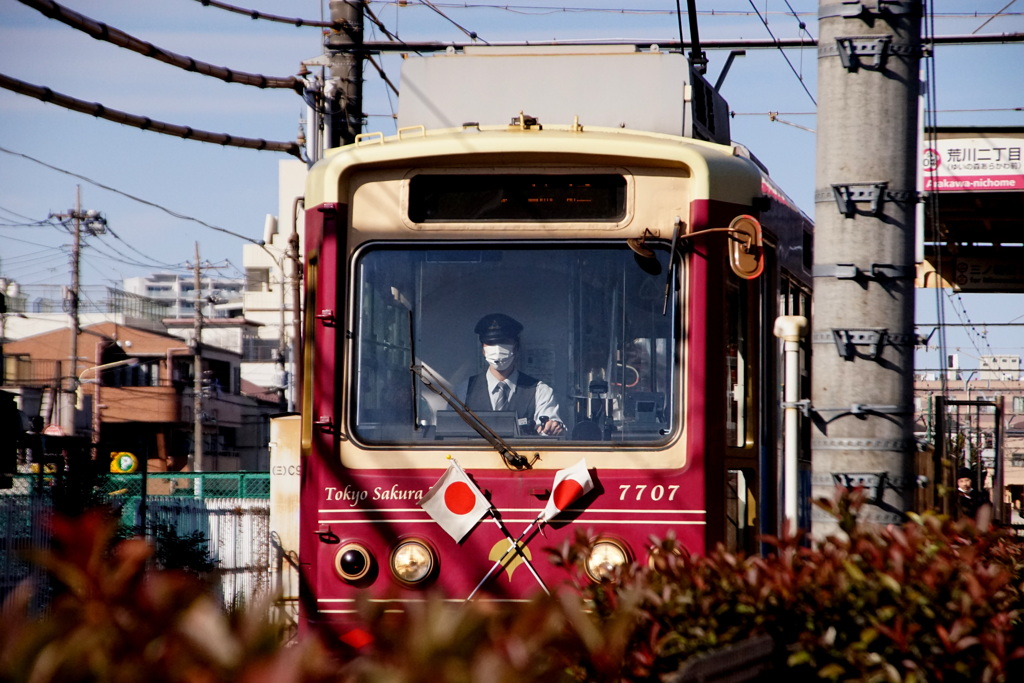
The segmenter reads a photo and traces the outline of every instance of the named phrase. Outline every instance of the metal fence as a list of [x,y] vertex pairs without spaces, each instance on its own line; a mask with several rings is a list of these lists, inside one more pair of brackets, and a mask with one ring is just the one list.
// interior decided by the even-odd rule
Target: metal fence
[[[109,287],[84,285],[79,287],[79,313],[119,313],[127,316],[157,321],[170,317],[173,302],[144,296]],[[20,293],[13,295],[7,294],[7,310],[12,313],[60,313],[66,311],[67,287],[58,285],[30,285],[21,287]]]
[[[98,489],[120,513],[121,524],[127,533],[150,533],[159,526],[174,530],[178,537],[185,538],[197,532],[205,539],[209,557],[215,562],[220,594],[226,607],[235,607],[267,597],[273,585],[269,521],[269,473],[147,473],[149,474],[108,475]],[[24,557],[29,548],[49,548],[48,519],[53,506],[49,493],[53,485],[52,475],[23,474],[15,476],[14,487],[0,495],[0,598],[24,580],[41,578],[41,571]]]

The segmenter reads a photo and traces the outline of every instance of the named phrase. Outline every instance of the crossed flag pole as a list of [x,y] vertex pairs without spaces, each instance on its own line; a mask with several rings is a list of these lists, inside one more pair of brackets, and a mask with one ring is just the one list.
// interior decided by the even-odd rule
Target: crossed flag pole
[[502,556],[498,559],[485,576],[465,600],[470,601],[477,592],[493,575],[504,563],[505,558],[515,550],[545,593],[550,596],[550,592],[526,555],[519,544],[536,521],[530,524],[517,539],[513,540],[512,536],[498,516],[496,511],[491,507],[491,517],[511,544]]
[[452,463],[438,481],[418,503],[456,542],[460,542],[488,512],[510,543],[509,547],[495,563],[466,600],[470,600],[479,590],[503,565],[510,553],[517,552],[545,592],[549,592],[530,561],[523,552],[520,543],[534,527],[548,522],[593,488],[593,482],[587,469],[585,459],[568,468],[556,472],[551,494],[545,507],[517,538],[513,539],[511,534],[501,521],[497,511],[483,495],[454,458],[448,456]]
[[537,573],[531,562],[522,551],[520,543],[527,534],[541,518],[538,514],[537,519],[530,523],[517,539],[513,540],[510,533],[504,527],[496,517],[494,517],[510,542],[510,546],[505,552],[494,564],[483,578],[466,598],[467,602],[471,600],[480,589],[504,564],[505,559],[514,551],[520,556],[532,574],[546,593],[550,596],[550,592]]

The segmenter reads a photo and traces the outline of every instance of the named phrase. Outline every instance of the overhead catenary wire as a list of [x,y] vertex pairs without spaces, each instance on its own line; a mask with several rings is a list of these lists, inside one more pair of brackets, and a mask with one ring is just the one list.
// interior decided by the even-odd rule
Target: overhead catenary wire
[[[978,342],[972,337],[976,335],[989,351],[990,356],[993,354],[986,332],[978,329],[978,325],[972,321],[962,298],[959,293],[953,292],[947,292],[947,297],[954,305],[954,311],[963,324],[974,347],[978,354],[982,356],[982,351],[978,346]],[[982,326],[986,326],[983,322]]]
[[371,9],[367,3],[363,8],[364,10],[364,15],[392,41],[401,42],[401,38],[397,34],[390,31],[387,28]]
[[[925,50],[923,57],[925,85],[924,130],[928,146],[934,149],[937,141],[937,119],[936,82],[935,17],[929,5],[925,10],[923,25],[924,32],[923,39]],[[935,267],[937,272],[942,273],[942,248],[938,241],[940,230],[938,195],[933,192],[926,196],[925,221],[931,215],[933,227],[933,235],[925,238],[931,237],[935,245],[934,250]],[[938,330],[938,345],[940,357],[945,359],[947,348],[945,306],[941,296],[940,289],[936,288],[935,297],[936,315],[940,326]],[[949,388],[946,373],[940,373],[940,390],[944,396],[948,394]],[[932,167],[923,172],[935,176],[938,168]]]
[[[503,47],[548,46],[573,47],[616,46],[631,46],[642,50],[657,44],[662,51],[680,50],[690,46],[673,39],[646,38],[648,39],[566,39],[519,41],[493,41],[487,45]],[[814,49],[818,47],[817,40],[776,38],[766,40],[744,39],[701,39],[701,47],[706,50],[745,49],[751,50],[766,49],[774,50],[789,49]],[[400,43],[385,41],[364,41],[361,46],[363,51],[392,52],[415,52],[424,53],[463,49],[474,44],[451,41],[416,41],[404,40]],[[977,35],[947,35],[935,37],[932,42],[936,45],[1015,44],[1024,42],[1024,32]]]
[[1006,5],[991,16],[987,18],[985,22],[984,22],[973,31],[972,30],[972,34],[976,33],[989,23],[1004,13],[1006,9],[1013,5],[1018,0],[1010,0]]
[[[367,61],[373,66],[387,86],[391,89],[395,95],[399,95],[399,90],[396,85],[392,82],[383,69],[372,56],[367,55]],[[390,104],[390,97],[389,102]]]
[[[626,6],[612,7],[601,7],[542,5],[511,5],[505,2],[488,3],[484,2],[434,2],[439,7],[450,9],[481,9],[498,10],[516,14],[534,14],[538,15],[566,13],[641,15],[671,15],[676,13],[673,9],[639,8]],[[1022,13],[998,13],[974,11],[955,12],[948,11],[936,13],[936,17],[959,19],[979,18],[997,16],[1017,16]],[[696,15],[712,17],[743,17],[754,16],[757,12],[745,10],[726,10],[711,8],[696,11]],[[795,13],[783,11],[761,10],[762,15],[789,15]],[[372,4],[394,4],[395,0],[368,0]],[[817,17],[817,10],[796,13],[810,17]],[[406,7],[419,3],[406,3]],[[206,4],[207,0],[197,0]]]
[[304,87],[303,80],[295,76],[283,77],[274,77],[248,73],[206,63],[162,49],[148,42],[140,40],[126,33],[66,8],[51,0],[18,0],[23,4],[35,9],[48,17],[62,22],[93,37],[182,69],[219,79],[224,81],[263,88],[279,88],[293,90],[301,94]]
[[793,17],[797,19],[800,31],[804,32],[810,39],[814,40],[814,36],[808,30],[805,22],[801,19],[799,14],[792,6],[788,0],[784,0],[785,3],[789,10],[789,12]]
[[[781,46],[778,46],[779,51],[783,56],[790,69],[799,81],[801,86],[812,102],[816,105],[817,102],[804,81],[803,76],[799,73],[783,50]],[[758,17],[771,37],[773,41],[778,42],[770,28],[767,21],[757,9],[752,0],[748,0],[752,9],[756,12]]]
[[420,0],[420,4],[425,5],[445,19],[474,41],[479,40],[485,44],[490,44],[486,41],[479,37],[477,33],[464,27],[446,14],[433,3],[429,0]]
[[47,87],[32,84],[0,73],[0,87],[9,90],[69,109],[144,130],[197,141],[264,151],[285,152],[302,160],[302,150],[297,142],[283,142],[234,136],[229,134],[204,131],[181,125],[168,123],[106,107],[99,103],[91,103],[56,92]]

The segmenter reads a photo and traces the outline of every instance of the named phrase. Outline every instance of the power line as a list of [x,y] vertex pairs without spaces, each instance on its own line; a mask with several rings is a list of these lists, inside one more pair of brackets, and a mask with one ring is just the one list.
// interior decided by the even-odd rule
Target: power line
[[[348,27],[346,23],[317,20],[311,20],[295,17],[287,17],[236,6],[214,0],[195,0],[205,6],[209,6],[229,12],[247,16],[253,20],[264,20],[277,23],[285,23],[299,27],[306,26],[324,28],[330,28],[336,30],[345,31]],[[390,32],[370,10],[368,5],[364,5],[364,12],[391,40],[400,41],[397,35]]]
[[[36,264],[50,260],[59,256],[63,262],[65,256],[64,252],[59,248],[50,248],[43,251],[30,252],[11,257],[5,257],[3,261],[4,268],[8,270],[13,269],[20,269],[28,267],[34,267]],[[33,243],[15,240],[35,246],[42,246]]]
[[30,225],[46,223],[48,221],[39,221],[30,217],[25,216],[5,207],[0,206],[0,211],[25,220],[31,222],[27,225]]
[[[172,269],[179,268],[181,264],[172,264],[159,261],[139,251],[130,245],[126,245],[149,261],[143,262],[130,257],[119,251],[111,245],[97,241],[87,245],[96,252],[94,253],[99,257],[127,265],[149,268],[163,268]],[[112,250],[113,254],[104,251],[100,249],[100,245]],[[106,230],[110,233],[109,224]]]
[[[149,255],[142,252],[123,239],[115,232],[113,230],[108,223],[106,226],[106,231],[117,240],[136,253],[149,260],[166,267],[175,267],[171,265],[161,262]],[[145,265],[143,264],[135,264],[138,265]]]
[[91,103],[56,92],[49,88],[31,84],[0,73],[0,87],[69,109],[144,130],[202,142],[266,151],[284,152],[302,159],[301,148],[296,142],[280,142],[234,136],[224,133],[215,133],[194,129],[190,127],[167,123],[109,108],[99,103]]
[[295,76],[283,77],[270,77],[258,74],[252,74],[206,63],[162,49],[148,42],[140,40],[126,33],[66,8],[51,0],[18,0],[22,3],[38,11],[51,19],[55,19],[89,35],[95,39],[105,41],[176,67],[225,81],[263,88],[279,88],[293,90],[301,94],[304,87],[303,81]]
[[50,169],[82,180],[90,184],[162,211],[176,218],[197,223],[205,227],[246,241],[262,247],[263,242],[221,227],[208,223],[200,219],[182,214],[156,203],[106,185],[87,177],[47,163],[25,154],[0,147],[0,152],[23,158]]

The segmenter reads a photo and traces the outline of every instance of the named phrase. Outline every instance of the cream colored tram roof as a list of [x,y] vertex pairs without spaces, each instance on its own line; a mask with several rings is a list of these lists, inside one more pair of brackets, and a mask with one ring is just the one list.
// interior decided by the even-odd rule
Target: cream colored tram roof
[[[678,136],[613,128],[587,128],[577,131],[568,126],[544,124],[543,130],[532,129],[524,131],[510,126],[477,126],[425,131],[419,127],[404,129],[396,136],[365,134],[357,143],[329,151],[325,157],[311,168],[307,179],[305,205],[309,207],[341,200],[347,193],[344,184],[349,176],[361,166],[393,166],[398,163],[407,168],[473,165],[472,155],[508,154],[508,165],[517,165],[513,155],[523,153],[584,156],[589,159],[579,161],[565,160],[565,164],[631,165],[688,167],[696,181],[690,189],[694,198],[711,198],[747,205],[760,191],[760,171],[739,146],[726,146]],[[728,181],[715,183],[713,198],[709,178]],[[530,160],[521,166],[534,166],[536,160]]]

